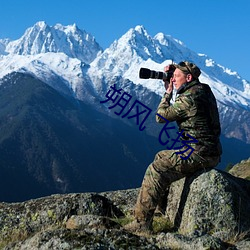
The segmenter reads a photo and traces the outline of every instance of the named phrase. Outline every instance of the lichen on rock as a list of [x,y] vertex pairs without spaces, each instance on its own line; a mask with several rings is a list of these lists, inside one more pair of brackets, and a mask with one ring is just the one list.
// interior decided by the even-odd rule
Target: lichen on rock
[[208,234],[218,236],[223,240],[227,240],[233,236],[242,232],[250,230],[250,217],[248,216],[250,209],[250,182],[246,180],[238,178],[224,172],[216,170],[203,172],[203,171],[197,173],[193,176],[176,182],[171,185],[168,198],[167,215],[171,221],[175,224],[181,234],[188,235],[201,235]]

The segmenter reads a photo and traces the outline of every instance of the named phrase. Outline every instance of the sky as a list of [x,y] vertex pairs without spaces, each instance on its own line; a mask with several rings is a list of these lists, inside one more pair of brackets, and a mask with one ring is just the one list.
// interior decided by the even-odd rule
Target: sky
[[130,29],[138,25],[143,25],[151,37],[160,32],[173,37],[181,41],[190,49],[198,53],[206,54],[217,63],[236,72],[246,80],[250,81],[250,0],[129,0],[21,0],[0,0],[0,39],[7,38],[14,40],[20,38],[24,33],[27,28],[32,26],[39,21],[45,21],[48,25],[52,26],[58,23],[65,25],[70,25],[75,23],[80,28],[92,34],[103,49],[109,47],[113,41],[118,39]]

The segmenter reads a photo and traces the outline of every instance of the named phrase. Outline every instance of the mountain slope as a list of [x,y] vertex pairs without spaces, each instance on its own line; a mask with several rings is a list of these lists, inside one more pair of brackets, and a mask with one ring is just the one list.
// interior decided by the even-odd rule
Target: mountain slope
[[[27,56],[23,55],[13,55],[11,54],[4,57],[0,62],[0,67],[4,69],[0,73],[0,78],[15,71],[25,73],[31,74],[35,77],[46,83],[61,93],[63,93],[78,99],[85,100],[85,102],[90,101],[95,92],[92,85],[91,81],[88,80],[88,76],[86,76],[85,72],[89,66],[85,64],[77,58],[72,58],[63,53],[57,53],[50,52]],[[85,98],[85,97],[87,92],[89,97]]]
[[13,73],[2,80],[0,88],[0,106],[1,110],[0,119],[0,188],[5,191],[0,193],[0,200],[9,201],[14,201],[38,197],[53,193],[89,191],[100,191],[139,186],[145,169],[155,153],[152,149],[157,149],[157,140],[138,132],[138,128],[129,126],[119,121],[97,112],[91,107],[73,99],[63,96],[46,84],[27,74]]

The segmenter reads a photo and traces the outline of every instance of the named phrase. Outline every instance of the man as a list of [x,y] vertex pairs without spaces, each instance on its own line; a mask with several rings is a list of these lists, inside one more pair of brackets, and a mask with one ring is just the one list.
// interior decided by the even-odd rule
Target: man
[[[201,72],[199,68],[194,64],[189,62],[182,62],[175,66],[175,70],[173,76],[168,83],[165,79],[165,87],[166,91],[157,109],[156,121],[161,123],[168,121],[176,121],[180,131],[182,132],[182,138],[186,143],[191,137],[195,138],[196,143],[185,144],[186,150],[181,149],[163,150],[156,154],[155,158],[146,171],[134,211],[135,220],[129,224],[124,228],[131,231],[147,231],[152,230],[152,222],[154,213],[157,206],[161,201],[171,183],[188,175],[192,174],[199,169],[215,167],[220,161],[220,156],[222,152],[221,146],[219,138],[220,134],[220,126],[218,110],[215,98],[209,86],[200,82],[198,78]],[[170,106],[173,89],[173,85],[177,91],[175,102]],[[165,67],[165,71],[168,71],[172,65]],[[190,145],[194,149],[190,155]]]

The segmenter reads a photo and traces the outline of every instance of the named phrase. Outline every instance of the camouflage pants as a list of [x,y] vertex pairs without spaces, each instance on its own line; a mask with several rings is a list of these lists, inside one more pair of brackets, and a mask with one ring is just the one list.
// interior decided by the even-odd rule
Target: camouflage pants
[[150,164],[146,171],[142,184],[140,192],[138,196],[137,201],[134,212],[135,218],[139,221],[144,221],[148,222],[152,221],[153,215],[156,208],[158,204],[166,194],[167,190],[171,183],[195,172],[200,169],[206,168],[210,168],[214,167],[219,163],[220,157],[208,157],[204,158],[193,152],[188,159],[184,160],[179,155],[175,154],[176,150],[163,150],[156,154],[154,161]]

